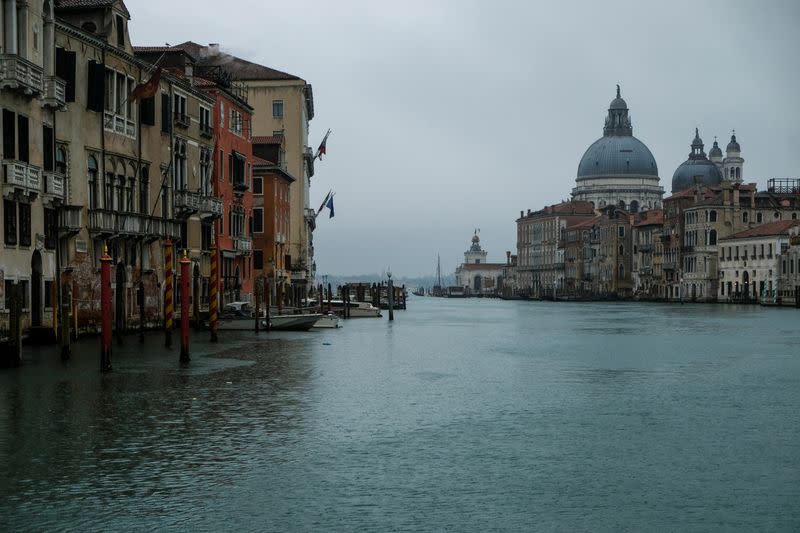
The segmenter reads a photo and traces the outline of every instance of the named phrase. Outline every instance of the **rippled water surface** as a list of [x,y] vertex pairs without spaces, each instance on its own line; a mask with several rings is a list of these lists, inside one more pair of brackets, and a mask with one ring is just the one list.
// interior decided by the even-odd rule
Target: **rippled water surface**
[[142,348],[132,336],[113,353],[114,373],[100,376],[97,339],[81,340],[70,363],[64,366],[52,350],[27,351],[23,368],[0,371],[0,530],[300,530],[304,531],[359,530],[799,530],[800,516],[800,311],[728,306],[633,304],[566,304],[416,298],[393,321],[354,318],[340,330],[303,333],[228,333],[217,346],[197,342],[189,368],[179,368],[177,350],[164,350],[161,337],[153,334]]

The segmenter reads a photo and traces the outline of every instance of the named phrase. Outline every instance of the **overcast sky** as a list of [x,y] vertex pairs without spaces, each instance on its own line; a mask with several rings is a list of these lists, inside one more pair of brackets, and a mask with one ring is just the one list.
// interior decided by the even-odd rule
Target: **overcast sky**
[[399,275],[433,274],[437,252],[441,254],[443,271],[452,271],[463,256],[474,228],[478,228],[490,261],[504,261],[506,250],[514,250],[518,212],[569,199],[579,160],[588,146],[601,136],[605,114],[618,82],[631,111],[634,135],[647,144],[656,159],[662,186],[669,192],[674,169],[687,158],[696,126],[709,150],[716,134],[723,150],[734,128],[743,151],[745,181],[764,187],[769,177],[800,177],[800,31],[800,1],[645,2],[410,1],[396,2],[217,0],[125,0],[132,16],[131,37],[136,45],[174,44],[190,39],[202,43],[217,42],[229,53],[302,77],[314,86],[315,112],[309,144],[316,147],[327,128],[333,129],[325,160],[317,163],[310,196],[315,208],[330,187],[335,190],[335,219],[319,218],[314,238],[318,275],[380,272],[388,266]]

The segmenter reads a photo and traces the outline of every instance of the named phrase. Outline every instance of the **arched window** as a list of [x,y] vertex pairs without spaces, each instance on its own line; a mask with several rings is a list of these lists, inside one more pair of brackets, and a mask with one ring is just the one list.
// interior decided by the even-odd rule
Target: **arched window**
[[747,223],[748,221],[748,211],[747,213],[746,211],[742,213],[742,219],[743,223]]
[[795,212],[793,212],[791,217],[793,221],[797,219],[797,213]]
[[711,210],[709,213],[709,218],[710,222],[716,222],[717,218],[717,214],[715,210]]
[[713,229],[709,231],[708,238],[708,245],[716,245],[717,243],[717,233],[715,229]]
[[776,220],[780,219],[780,213],[777,211],[775,211],[774,214],[774,219]]
[[623,264],[620,264],[619,267],[619,278],[624,278],[625,276],[625,268]]
[[621,199],[618,203],[618,207],[623,210],[627,209],[626,208],[626,203],[622,200]]
[[66,151],[63,146],[59,145],[56,149],[55,156],[56,161],[55,168],[56,172],[62,175],[66,175],[67,170],[66,161]]
[[619,248],[619,255],[622,256],[624,255],[624,245],[620,245]]
[[740,179],[741,175],[741,171],[740,167],[736,167],[735,171],[735,175],[737,179]]
[[139,191],[139,199],[140,213],[145,215],[149,214],[149,168],[145,166],[141,168],[140,174]]
[[89,207],[91,209],[99,209],[98,172],[98,166],[96,158],[90,154],[87,165],[88,171],[88,185]]
[[630,204],[630,212],[633,213],[638,213],[639,209],[639,202],[635,200],[632,200]]
[[759,211],[756,215],[756,219],[757,223],[761,223],[763,219],[762,213],[760,212]]
[[735,177],[734,169],[732,166],[729,170],[729,176],[730,180],[733,180]]

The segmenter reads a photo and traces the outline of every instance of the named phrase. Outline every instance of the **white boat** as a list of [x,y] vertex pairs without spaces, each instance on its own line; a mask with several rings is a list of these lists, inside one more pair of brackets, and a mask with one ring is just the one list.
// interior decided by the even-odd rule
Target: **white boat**
[[224,306],[218,318],[217,326],[218,330],[238,330],[242,331],[255,329],[255,318],[254,313],[249,302],[232,302]]
[[[291,331],[309,331],[323,315],[319,313],[309,313],[307,314],[296,314],[272,315],[269,317],[270,323],[270,329],[274,330]],[[266,326],[266,321],[261,322]]]
[[313,326],[315,328],[340,328],[340,320],[338,316],[333,313],[329,313],[321,316]]
[[[373,305],[369,302],[350,301],[348,306],[350,318],[358,318],[381,317],[381,310]],[[330,301],[330,311],[341,316],[344,312],[345,305],[342,299],[334,299]],[[316,301],[312,299],[306,301],[306,305],[318,308]],[[327,312],[328,306],[328,301],[324,300],[322,304],[322,309]]]

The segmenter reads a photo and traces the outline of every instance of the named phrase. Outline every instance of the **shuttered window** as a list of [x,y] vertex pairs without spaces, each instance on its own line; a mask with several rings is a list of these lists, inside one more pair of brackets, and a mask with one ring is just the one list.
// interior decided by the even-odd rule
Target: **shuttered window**
[[62,48],[56,48],[56,75],[66,82],[65,93],[65,100],[68,102],[75,102],[75,96],[76,62],[76,53]]
[[29,164],[29,121],[28,117],[18,115],[18,159]]
[[164,133],[169,133],[171,128],[171,115],[170,96],[167,94],[161,94],[161,131]]
[[12,160],[16,159],[16,116],[14,112],[4,109],[2,113],[3,122],[2,126],[3,132],[3,158]]
[[145,98],[140,101],[140,111],[141,123],[147,125],[155,125],[155,97],[148,97],[150,98]]
[[54,171],[54,152],[55,148],[54,141],[53,129],[45,125],[43,128],[43,167],[45,171]]
[[105,81],[105,68],[103,64],[90,60],[88,63],[88,77],[87,100],[87,109],[93,111],[102,112],[104,107]]

